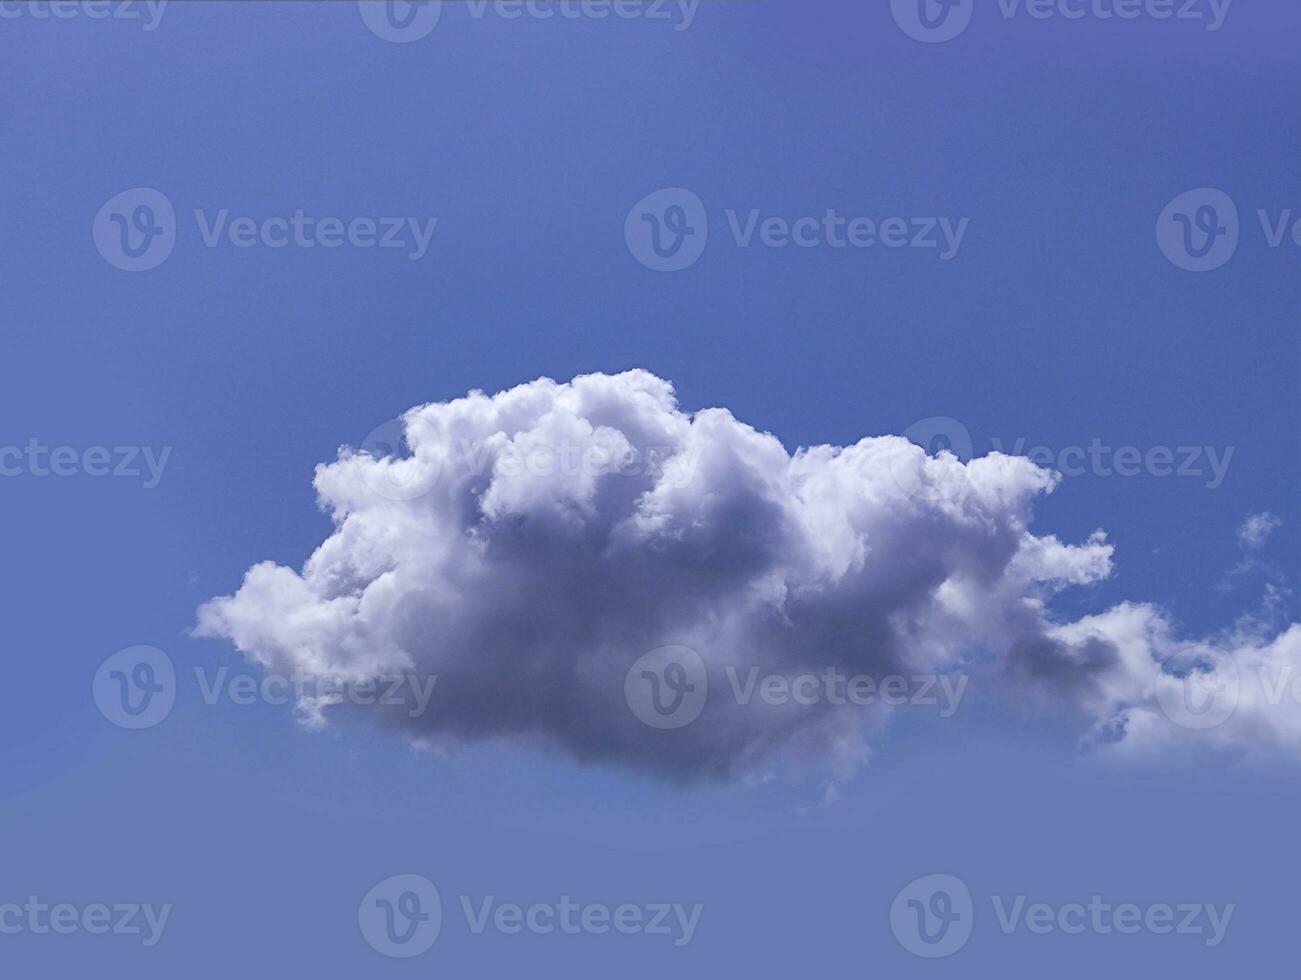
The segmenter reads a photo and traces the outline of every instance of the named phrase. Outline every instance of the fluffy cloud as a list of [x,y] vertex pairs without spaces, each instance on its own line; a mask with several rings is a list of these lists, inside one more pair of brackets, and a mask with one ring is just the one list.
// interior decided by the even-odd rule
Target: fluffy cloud
[[1098,733],[1112,742],[1105,750],[1146,755],[1193,746],[1237,756],[1265,753],[1294,754],[1301,746],[1301,625],[1294,625],[1271,639],[1257,632],[1235,632],[1217,642],[1179,643],[1172,639],[1170,624],[1151,607],[1126,605],[1077,626],[1084,631],[1096,630],[1116,645],[1125,661],[1139,666],[1154,661],[1162,664],[1158,672],[1136,672],[1116,693],[1109,715],[1099,724]]
[[1276,529],[1281,526],[1281,521],[1271,513],[1262,512],[1250,515],[1239,529],[1238,534],[1240,543],[1246,548],[1255,550],[1261,548]]
[[[317,469],[315,487],[336,528],[299,571],[270,562],[253,566],[234,595],[212,600],[199,610],[199,635],[226,638],[267,670],[357,683],[404,674],[437,675],[437,691],[426,712],[397,703],[366,708],[430,747],[490,739],[561,747],[574,755],[687,779],[730,779],[789,758],[835,773],[851,770],[865,755],[867,734],[890,713],[884,698],[852,703],[825,696],[806,703],[737,696],[747,677],[975,675],[984,692],[1042,701],[1110,747],[1147,746],[1204,733],[1167,718],[1162,686],[1221,670],[1230,662],[1297,666],[1299,629],[1242,650],[1202,644],[1198,670],[1170,673],[1189,653],[1157,609],[1129,604],[1071,623],[1056,622],[1047,608],[1055,591],[1098,581],[1110,572],[1112,550],[1101,531],[1077,545],[1030,533],[1033,501],[1054,489],[1057,477],[1025,459],[996,453],[964,463],[946,452],[933,457],[901,437],[869,437],[849,447],[816,446],[794,452],[721,409],[681,412],[669,383],[641,370],[617,375],[587,375],[562,384],[544,378],[491,396],[481,392],[407,411],[397,429]],[[1297,743],[1296,707],[1252,704],[1218,727],[1220,743]],[[636,694],[642,679],[656,687],[654,709],[696,698],[688,721],[660,723]],[[317,724],[354,707],[336,696],[306,696],[299,708]]]

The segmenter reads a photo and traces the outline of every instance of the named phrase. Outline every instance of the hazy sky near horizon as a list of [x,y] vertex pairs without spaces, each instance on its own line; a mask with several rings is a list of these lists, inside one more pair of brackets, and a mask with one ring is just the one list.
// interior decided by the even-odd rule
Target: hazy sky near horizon
[[[1208,730],[1167,722],[1170,705],[1126,668],[1153,650],[1289,681],[1298,619],[1301,132],[1294,4],[1278,2],[789,2],[647,5],[261,3],[0,4],[2,336],[0,463],[11,631],[0,790],[0,966],[42,976],[104,967],[136,976],[500,972],[532,966],[635,977],[873,971],[896,977],[1167,969],[1192,978],[1275,969],[1291,960],[1298,706],[1286,682],[1275,705],[1241,694],[1236,716]],[[640,725],[624,670],[654,647],[711,637],[761,669],[972,676],[954,711],[905,703],[887,714],[706,712],[677,732]],[[438,675],[428,726],[386,712],[294,703],[232,693],[234,676],[404,669]],[[506,430],[535,447],[590,439],[603,424],[642,451],[682,449],[692,469],[585,482],[590,470],[458,470]],[[509,391],[545,378],[524,407],[427,410],[418,432],[439,462],[436,497],[378,493],[359,455],[401,435],[391,420],[414,407]],[[977,460],[997,450],[1062,474],[1049,494],[1031,467],[920,465],[901,442],[875,443],[850,465],[799,451],[893,434]],[[424,886],[441,895],[441,930],[418,956],[386,957],[383,941]],[[1191,930],[1108,931],[1089,918],[1092,897],[1109,907],[1198,906]],[[629,930],[509,928],[510,905],[555,924],[570,900],[599,917],[632,906]],[[112,715],[112,672],[169,687],[164,718]],[[19,906],[32,900],[78,909],[72,934],[39,934]],[[86,928],[87,907],[140,905],[138,933]],[[213,599],[237,595],[254,567],[267,578],[195,633]],[[964,941],[932,964],[943,943],[908,938],[918,921]],[[175,680],[136,672],[142,645],[160,650]],[[578,400],[564,383],[641,369]],[[723,661],[704,650],[712,697],[728,696]],[[1057,925],[1038,935],[1023,912],[1046,902]],[[1089,925],[1076,935],[1055,917],[1078,902]],[[317,500],[360,516],[341,531]],[[941,928],[966,893],[969,915]]]

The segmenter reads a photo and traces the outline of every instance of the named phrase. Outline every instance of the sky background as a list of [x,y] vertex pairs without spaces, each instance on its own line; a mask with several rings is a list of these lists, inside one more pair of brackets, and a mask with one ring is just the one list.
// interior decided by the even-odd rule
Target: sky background
[[[369,31],[355,3],[170,3],[152,32],[139,20],[43,19],[16,5],[0,21],[0,254],[3,258],[0,444],[172,446],[162,482],[87,476],[2,478],[9,681],[0,714],[0,900],[173,903],[164,941],[150,950],[129,936],[0,936],[0,964],[21,974],[63,975],[92,967],[135,975],[491,976],[544,963],[558,972],[625,977],[824,974],[1086,976],[1125,965],[1198,978],[1278,969],[1295,957],[1297,774],[1294,766],[1104,767],[1039,714],[976,702],[951,719],[900,717],[834,806],[801,782],[689,789],[497,745],[437,761],[363,725],[310,733],[284,707],[209,705],[186,683],[165,723],[140,733],[114,728],[95,710],[90,679],[107,655],[136,643],[164,648],[180,669],[242,662],[229,644],[189,637],[199,603],[230,591],[257,560],[298,566],[330,530],[310,488],[313,468],[409,406],[536,379],[644,367],[674,382],[684,409],[722,406],[793,447],[899,432],[934,415],[961,421],[979,453],[1010,444],[1234,447],[1226,479],[1074,476],[1037,507],[1035,530],[1077,542],[1101,526],[1118,549],[1112,577],[1063,601],[1074,616],[1129,598],[1161,604],[1194,637],[1260,608],[1267,570],[1232,576],[1243,518],[1267,510],[1283,520],[1261,557],[1297,582],[1299,249],[1267,245],[1255,211],[1301,213],[1298,12],[1291,0],[1237,0],[1218,32],[1193,21],[1004,18],[990,0],[952,42],[924,45],[903,33],[885,2],[703,1],[692,21],[505,18],[449,3],[427,38],[395,45]],[[986,895],[1084,902],[1095,892],[1112,901],[1237,903],[1226,941],[1209,951],[1196,936],[1001,935]],[[704,902],[703,922],[685,949],[655,936],[472,936],[456,908],[460,893],[509,901]],[[970,221],[953,261],[920,249],[738,248],[727,233],[726,208],[780,215],[943,215]],[[204,247],[192,210],[247,215],[438,216],[429,254],[415,262],[398,250]],[[887,913],[901,886],[932,871],[959,875],[978,898],[975,934],[958,956],[931,963],[896,944]],[[357,901],[377,880],[422,873],[443,892],[444,932],[431,952],[410,961],[381,959],[358,934]],[[624,240],[624,218],[637,200],[661,187],[688,187],[706,204],[711,239],[699,262],[678,273],[655,273],[637,262]],[[1180,270],[1157,248],[1155,222],[1174,196],[1205,185],[1228,192],[1243,218],[1237,254],[1211,274]],[[97,211],[117,192],[156,187],[178,212],[176,249],[158,268],[133,275],[105,262],[90,233]]]

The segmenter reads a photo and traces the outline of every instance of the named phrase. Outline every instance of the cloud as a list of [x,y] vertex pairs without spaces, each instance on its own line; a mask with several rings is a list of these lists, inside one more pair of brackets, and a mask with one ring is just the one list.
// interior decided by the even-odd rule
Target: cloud
[[1282,526],[1282,521],[1270,512],[1260,512],[1247,517],[1237,531],[1238,542],[1243,552],[1242,556],[1226,573],[1217,587],[1221,592],[1227,592],[1240,587],[1253,579],[1263,582],[1267,602],[1280,602],[1292,593],[1284,569],[1265,559],[1264,554],[1265,546],[1275,530]]
[[1281,526],[1281,520],[1269,512],[1250,514],[1238,531],[1238,538],[1242,546],[1250,550],[1261,549],[1276,528]]
[[[482,739],[560,748],[576,757],[689,780],[741,778],[785,763],[840,776],[865,759],[868,735],[895,709],[880,696],[865,704],[823,696],[807,704],[736,696],[736,677],[864,676],[878,680],[972,673],[984,695],[1036,699],[1108,746],[1154,744],[1162,667],[1184,650],[1158,610],[1130,603],[1072,623],[1055,622],[1048,608],[1056,591],[1095,583],[1110,573],[1112,548],[1101,531],[1074,545],[1030,532],[1033,501],[1054,489],[1058,476],[1021,458],[996,453],[964,463],[946,452],[933,457],[899,436],[868,437],[849,447],[817,446],[789,453],[777,439],[716,408],[690,414],[679,409],[670,383],[643,371],[534,382],[412,409],[357,450],[347,447],[316,471],[314,487],[335,528],[299,571],[269,561],[250,567],[238,591],[200,607],[197,634],[228,639],[267,670],[353,682],[402,674],[438,675],[437,693],[424,713],[402,703],[363,708],[305,696],[299,709],[316,723],[362,709],[398,727],[417,744],[443,749]],[[1295,659],[1296,629],[1250,654],[1271,662]],[[1162,737],[1181,738],[1191,731],[1169,724]],[[1295,729],[1265,726],[1278,738],[1294,737]],[[1214,664],[1235,653],[1215,648]]]
[[[1153,660],[1161,665],[1158,671],[1136,672],[1117,693],[1110,716],[1102,709],[1096,732],[1108,753],[1142,757],[1196,749],[1238,757],[1292,755],[1301,749],[1301,625],[1293,625],[1272,638],[1257,631],[1235,631],[1215,641],[1180,643],[1173,639],[1170,624],[1152,608],[1135,606],[1109,613],[1080,628],[1103,630],[1123,649],[1122,658],[1139,666]],[[1123,629],[1107,631],[1106,618],[1118,615],[1128,620]]]

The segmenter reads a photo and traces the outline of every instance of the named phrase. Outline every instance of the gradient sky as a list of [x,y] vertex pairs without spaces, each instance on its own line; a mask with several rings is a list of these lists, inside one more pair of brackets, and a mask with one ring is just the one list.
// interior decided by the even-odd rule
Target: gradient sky
[[[1269,246],[1255,212],[1301,214],[1298,12],[1292,0],[1237,0],[1216,32],[1195,21],[1003,17],[995,0],[978,0],[970,26],[949,43],[921,44],[897,27],[888,2],[703,1],[691,21],[506,18],[450,2],[427,38],[395,45],[368,30],[355,3],[169,3],[159,21],[47,17],[8,3],[0,20],[0,256],[5,385],[0,386],[0,444],[173,447],[162,479],[3,477],[9,679],[0,716],[0,901],[173,903],[164,940],[150,950],[129,936],[0,935],[0,963],[14,975],[69,975],[92,968],[139,977],[496,975],[538,965],[583,976],[977,975],[1090,977],[1122,967],[1198,978],[1279,970],[1295,957],[1296,765],[1102,766],[1040,712],[978,702],[952,719],[903,717],[875,740],[873,760],[829,807],[806,781],[689,789],[508,746],[480,746],[439,761],[365,725],[308,732],[286,707],[206,705],[190,684],[163,725],[134,733],[107,724],[90,696],[95,668],[116,649],[152,643],[179,667],[242,663],[228,643],[190,638],[197,608],[263,559],[297,567],[330,530],[311,492],[312,468],[409,406],[546,377],[643,367],[673,381],[685,409],[722,406],[791,447],[897,432],[937,415],[961,421],[981,454],[995,445],[1233,447],[1225,479],[1073,476],[1037,508],[1036,530],[1078,542],[1102,526],[1118,549],[1112,577],[1062,600],[1072,616],[1130,599],[1159,603],[1193,637],[1259,609],[1267,578],[1298,575],[1298,246]],[[457,908],[461,893],[508,901],[703,902],[702,924],[684,949],[655,936],[471,935]],[[1045,900],[1236,903],[1226,941],[1209,950],[1194,936],[1001,935],[988,895]],[[970,222],[952,261],[922,250],[736,247],[724,213],[948,216]],[[414,262],[399,250],[204,247],[192,211],[236,215],[437,216],[428,255]],[[890,933],[890,902],[911,879],[936,871],[960,876],[977,897],[975,934],[959,955],[933,963],[910,956]],[[358,934],[357,902],[376,881],[401,872],[428,876],[443,893],[443,935],[423,957],[383,959]],[[710,244],[690,269],[660,274],[638,264],[624,240],[624,217],[639,198],[666,186],[691,189],[709,212]],[[97,251],[91,224],[110,197],[135,187],[158,188],[175,206],[180,228],[173,254],[149,272],[121,272]],[[1238,252],[1213,273],[1188,273],[1163,256],[1153,229],[1171,199],[1201,186],[1227,192],[1242,217]],[[1238,526],[1260,511],[1282,519],[1255,567],[1239,575]]]

